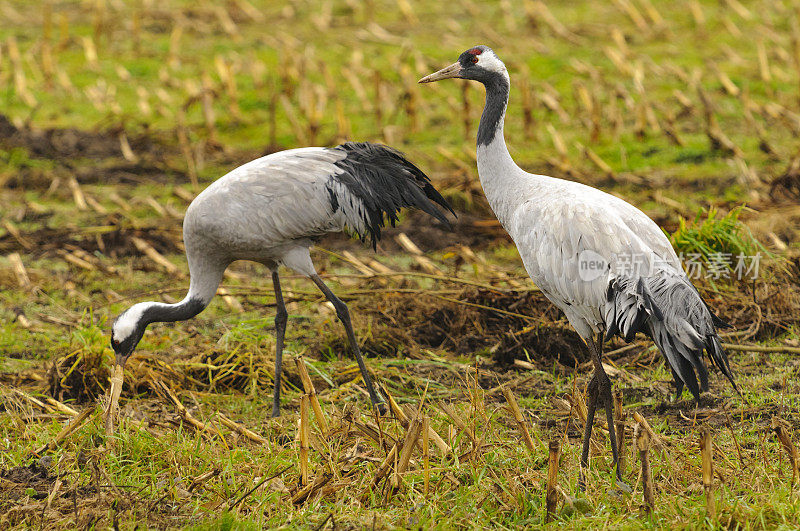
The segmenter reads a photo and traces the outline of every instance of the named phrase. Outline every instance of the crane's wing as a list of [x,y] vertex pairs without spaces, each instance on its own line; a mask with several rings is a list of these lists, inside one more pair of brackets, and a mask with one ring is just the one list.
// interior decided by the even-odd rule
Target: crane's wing
[[325,185],[326,181],[339,170],[334,164],[344,156],[340,153],[322,148],[300,148],[276,153],[251,161],[233,170],[216,181],[199,194],[188,208],[184,222],[185,237],[192,234],[211,240],[234,250],[261,247],[267,248],[301,238],[314,236],[341,229],[343,223],[333,215]]
[[592,195],[576,194],[567,189],[558,194],[540,194],[545,197],[532,197],[517,208],[506,225],[519,250],[529,274],[546,295],[570,317],[571,312],[588,312],[584,326],[570,320],[579,332],[586,329],[586,323],[595,331],[603,325],[600,309],[604,306],[608,284],[616,276],[636,276],[650,272],[660,262],[680,272],[680,264],[668,240],[655,223],[644,214],[625,202],[607,194],[599,198]]
[[606,338],[619,335],[629,341],[639,331],[652,338],[667,360],[679,391],[686,385],[695,396],[707,388],[707,371],[703,362],[704,350],[735,387],[727,358],[715,330],[722,322],[712,314],[681,268],[679,261],[668,240],[659,227],[643,213],[628,203],[598,191],[572,195],[565,201],[563,195],[557,199],[533,200],[518,209],[509,226],[530,275],[546,296],[564,311],[571,323],[582,336],[587,338],[605,328]]
[[642,332],[651,337],[667,360],[672,372],[679,397],[685,384],[695,397],[699,398],[700,390],[708,390],[708,375],[703,359],[704,351],[737,390],[728,360],[717,333],[717,328],[730,326],[712,312],[683,270],[668,240],[659,229],[658,238],[653,230],[656,224],[633,206],[621,201],[626,208],[620,208],[627,226],[637,235],[649,235],[645,241],[660,259],[647,274],[631,275],[618,275],[609,282],[605,307],[606,339],[618,334],[628,340],[632,339],[636,332]]
[[436,203],[451,211],[449,205],[432,185],[425,174],[396,151],[381,145],[365,143],[347,143],[335,148],[302,148],[284,151],[254,160],[225,175],[202,192],[190,207],[186,217],[203,218],[204,233],[213,232],[211,225],[216,226],[230,238],[258,232],[265,245],[276,244],[289,240],[315,236],[349,227],[363,239],[370,235],[374,245],[387,218],[393,226],[401,207],[417,207],[447,224],[446,217],[433,205]]

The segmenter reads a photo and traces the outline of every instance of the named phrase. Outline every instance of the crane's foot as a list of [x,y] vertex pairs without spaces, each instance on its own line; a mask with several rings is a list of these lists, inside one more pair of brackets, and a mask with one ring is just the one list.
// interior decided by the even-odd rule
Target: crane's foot
[[272,410],[271,417],[272,418],[276,418],[281,416],[280,407],[275,407],[274,405]]
[[631,494],[633,491],[631,487],[625,482],[618,478],[616,478],[614,484],[615,488],[623,493],[627,494]]

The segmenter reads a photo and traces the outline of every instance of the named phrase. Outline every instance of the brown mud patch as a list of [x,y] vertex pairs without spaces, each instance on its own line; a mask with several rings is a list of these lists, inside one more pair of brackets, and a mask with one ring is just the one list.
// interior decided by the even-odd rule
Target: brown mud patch
[[[4,115],[0,115],[0,148],[8,150],[23,149],[27,157],[38,162],[20,161],[18,170],[3,181],[6,187],[30,189],[46,188],[51,185],[53,176],[62,175],[74,176],[79,183],[108,183],[177,180],[186,181],[187,177],[181,170],[168,166],[164,161],[180,153],[175,141],[160,133],[147,132],[129,136],[120,127],[103,130],[87,131],[71,128],[56,128],[36,129],[27,127],[17,128]],[[127,160],[122,147],[126,141],[135,159]],[[42,167],[41,161],[50,161],[51,168]]]
[[[119,136],[123,132],[122,128],[93,132],[70,128],[49,128],[45,129],[17,128],[4,115],[0,115],[0,146],[6,148],[23,147],[34,157],[67,162],[74,159],[104,160],[110,158],[124,159]],[[164,148],[154,141],[152,135],[128,138],[131,149],[136,153],[156,155],[163,154]]]
[[800,174],[796,171],[787,171],[786,173],[774,179],[770,185],[769,194],[772,200],[776,202],[787,202],[797,203],[800,199]]
[[35,259],[56,257],[59,251],[79,249],[89,254],[102,253],[114,259],[129,257],[143,259],[143,253],[133,244],[133,238],[138,238],[145,241],[161,254],[182,254],[182,240],[179,225],[174,229],[156,227],[135,229],[118,226],[119,220],[113,217],[106,219],[101,232],[88,231],[84,232],[64,227],[60,228],[45,227],[28,232],[23,235],[25,245],[10,232],[0,236],[0,254],[7,254],[13,252],[25,253]]
[[0,479],[12,483],[27,487],[29,486],[43,484],[50,485],[56,478],[50,476],[48,468],[38,463],[40,462],[34,462],[27,466],[18,466],[7,469],[0,469]]
[[[421,350],[442,350],[458,356],[481,355],[501,367],[507,367],[517,358],[539,361],[550,367],[554,361],[570,367],[589,359],[581,339],[566,323],[559,311],[539,291],[519,292],[497,292],[481,289],[469,289],[451,298],[464,302],[458,303],[427,295],[423,290],[418,294],[393,294],[348,301],[355,323],[357,336],[362,338],[361,350],[369,357],[420,357]],[[349,356],[349,347],[340,323],[333,321],[323,334],[315,333],[303,338],[302,342],[310,344],[310,352],[324,358],[334,352]]]

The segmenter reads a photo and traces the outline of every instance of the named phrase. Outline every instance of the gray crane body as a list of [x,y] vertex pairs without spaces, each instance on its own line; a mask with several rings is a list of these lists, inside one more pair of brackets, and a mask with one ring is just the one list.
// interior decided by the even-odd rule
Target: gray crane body
[[[515,243],[529,276],[550,301],[560,308],[589,348],[595,370],[588,387],[590,397],[581,463],[588,467],[589,440],[597,402],[605,406],[609,427],[614,423],[611,385],[601,363],[603,341],[617,334],[629,342],[638,331],[650,336],[664,355],[671,370],[679,397],[685,384],[696,398],[708,387],[708,373],[703,358],[704,350],[736,389],[727,358],[715,329],[725,323],[712,314],[686,275],[672,246],[658,225],[636,207],[612,195],[580,183],[526,172],[517,166],[506,147],[503,132],[511,82],[506,67],[493,51],[485,46],[476,46],[462,53],[457,62],[420,80],[424,83],[450,78],[472,79],[481,82],[486,87],[486,100],[477,135],[477,163],[480,180],[490,206]],[[614,462],[619,463],[614,430],[610,430]],[[578,488],[584,487],[582,471]],[[618,467],[617,482],[623,485]]]
[[312,279],[335,308],[346,329],[348,339],[374,405],[379,403],[357,345],[346,305],[336,297],[318,276],[310,256],[309,247],[326,233],[348,230],[375,246],[387,221],[394,226],[402,207],[417,207],[445,224],[450,224],[436,205],[453,212],[423,172],[392,148],[378,144],[349,142],[333,148],[311,147],[288,150],[265,156],[238,167],[211,184],[191,202],[184,218],[183,233],[191,283],[186,297],[179,303],[142,302],[134,305],[120,315],[113,325],[111,341],[117,356],[117,364],[122,366],[132,353],[150,323],[190,319],[203,310],[214,297],[226,268],[236,260],[249,260],[265,264],[271,270],[277,305],[276,327],[277,333],[275,391],[273,414],[279,414],[281,356],[287,316],[277,270],[283,266]]

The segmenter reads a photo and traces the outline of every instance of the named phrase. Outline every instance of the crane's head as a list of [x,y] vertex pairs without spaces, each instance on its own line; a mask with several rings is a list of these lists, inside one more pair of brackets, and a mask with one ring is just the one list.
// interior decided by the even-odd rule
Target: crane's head
[[111,344],[116,356],[116,363],[123,366],[142,338],[148,322],[145,318],[145,310],[149,307],[149,303],[140,303],[133,306],[118,316],[112,327],[111,334]]
[[497,56],[492,49],[484,45],[478,45],[463,52],[456,63],[420,79],[418,83],[427,83],[450,78],[458,78],[475,80],[485,84],[497,78],[509,79],[505,65]]

